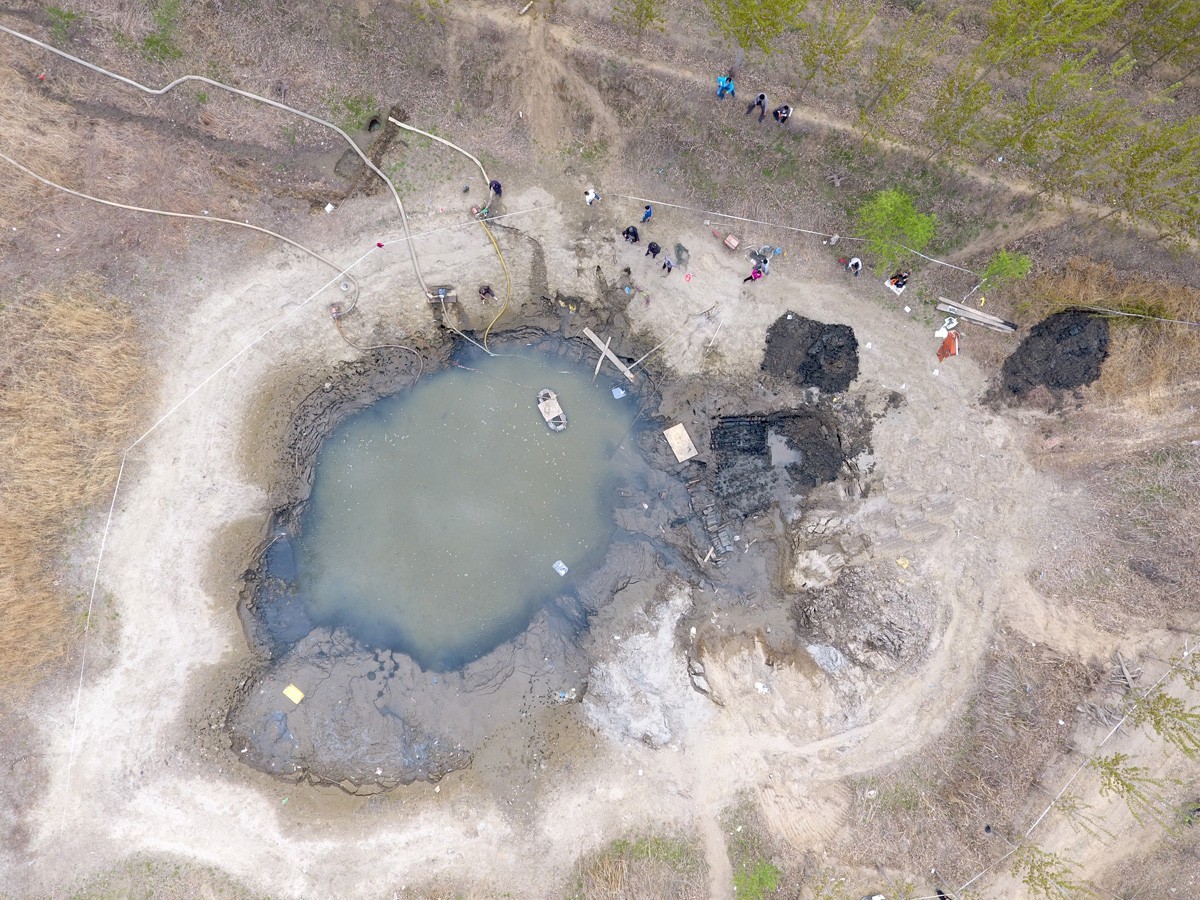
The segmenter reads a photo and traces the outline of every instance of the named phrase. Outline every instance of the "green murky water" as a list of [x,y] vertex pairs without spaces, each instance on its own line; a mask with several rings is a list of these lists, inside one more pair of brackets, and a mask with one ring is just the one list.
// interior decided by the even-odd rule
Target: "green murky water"
[[[628,433],[636,411],[633,398],[614,399],[610,383],[557,359],[537,355],[490,358],[481,355],[461,360],[462,365],[422,379],[414,390],[381,401],[345,421],[324,443],[317,464],[313,489],[294,548],[297,592],[314,624],[344,627],[365,643],[409,653],[425,668],[445,671],[461,666],[523,630],[544,601],[569,588],[574,578],[602,559],[613,533],[611,487],[630,441]],[[556,391],[570,423],[564,433],[550,432],[536,408],[536,393],[544,386]],[[570,569],[564,578],[554,570],[559,559]]]

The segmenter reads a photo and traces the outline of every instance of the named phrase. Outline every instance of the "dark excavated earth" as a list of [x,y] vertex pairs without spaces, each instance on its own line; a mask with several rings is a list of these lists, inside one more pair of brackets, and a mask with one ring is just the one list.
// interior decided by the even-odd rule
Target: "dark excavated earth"
[[1107,320],[1080,310],[1069,310],[1052,315],[1034,326],[1029,334],[1003,364],[1001,378],[1002,392],[1010,397],[1020,397],[1040,386],[1055,390],[1071,390],[1092,383],[1100,376],[1103,363],[1108,354],[1109,328]]
[[802,387],[814,387],[824,392],[835,393],[845,391],[858,375],[859,364],[857,340],[852,329],[847,325],[822,323],[789,311],[773,323],[767,331],[766,348],[762,369],[770,374],[786,379]]

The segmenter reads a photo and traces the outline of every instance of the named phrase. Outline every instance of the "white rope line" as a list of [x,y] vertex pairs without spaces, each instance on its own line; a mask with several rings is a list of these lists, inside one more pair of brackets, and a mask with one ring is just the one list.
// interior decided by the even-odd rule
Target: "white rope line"
[[[366,167],[380,178],[387,186],[400,212],[402,224],[407,235],[408,229],[407,216],[402,202],[393,182],[371,160],[348,134],[334,123],[280,102],[199,75],[183,75],[161,88],[152,88],[96,65],[1,24],[0,31],[43,49],[91,70],[154,96],[162,96],[179,85],[195,81],[294,114],[331,130],[340,136],[360,158]],[[410,255],[416,277],[425,293],[429,296],[412,244],[408,244]]]
[[293,309],[275,321],[225,361],[188,392],[124,450],[98,553],[83,631],[80,668],[63,793],[62,815],[59,832],[66,826],[67,802],[70,797],[70,786],[76,747],[76,739],[82,690],[87,657],[88,637],[99,577],[118,494],[128,455],[134,449],[219,374],[226,369],[277,328],[299,312],[314,299],[380,248],[374,246],[345,269],[339,272]]
[[[1098,742],[1085,760],[1066,782],[1052,800],[1023,835],[1022,841],[1026,840],[1050,812],[1058,801],[1074,781],[1088,766],[1097,751],[1107,743],[1126,722],[1136,707],[1131,707],[1104,737]],[[1187,659],[1196,650],[1187,647],[1185,642],[1185,648],[1178,662],[1173,663],[1151,686],[1142,693],[1143,699],[1151,694],[1164,681],[1181,667],[1181,663]],[[1018,852],[1020,845],[1011,849],[959,887],[957,892],[962,892],[982,876]],[[919,898],[919,900],[936,900],[936,898]]]
[[0,151],[1,159],[36,180],[50,187],[71,195],[106,206],[137,212],[167,217],[188,219],[227,224],[256,231],[273,237],[294,247],[337,270],[340,266],[315,251],[281,234],[247,222],[206,215],[171,211],[135,206],[90,195],[51,181],[8,156]]
[[[657,200],[651,198],[614,194],[613,196],[666,207],[701,213],[706,215],[782,229],[799,233],[827,238],[838,237],[840,241],[867,242],[865,238],[841,236],[760,220]],[[968,269],[930,257],[908,247],[901,245],[903,249],[934,263],[973,275],[978,274]]]
[[422,135],[428,138],[441,143],[463,154],[473,161],[481,171],[485,184],[490,187],[490,179],[481,161],[463,148],[445,139],[400,121],[393,117],[389,116],[387,121],[399,127]]

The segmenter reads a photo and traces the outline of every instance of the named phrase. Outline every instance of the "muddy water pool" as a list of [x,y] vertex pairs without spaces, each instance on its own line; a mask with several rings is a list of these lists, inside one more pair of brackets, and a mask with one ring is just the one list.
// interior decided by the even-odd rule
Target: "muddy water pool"
[[[461,666],[523,630],[541,606],[602,560],[614,532],[611,497],[618,472],[637,462],[630,432],[637,411],[634,397],[613,398],[612,383],[554,357],[533,353],[515,356],[462,355],[455,366],[421,380],[413,390],[384,399],[341,423],[322,444],[310,498],[300,518],[299,532],[267,556],[272,575],[294,585],[289,601],[304,614],[279,617],[294,641],[312,625],[344,628],[367,645],[407,653],[425,669],[445,671]],[[564,433],[551,432],[536,409],[536,395],[543,386],[556,391],[569,423]],[[555,570],[557,560],[568,568],[565,577]]]

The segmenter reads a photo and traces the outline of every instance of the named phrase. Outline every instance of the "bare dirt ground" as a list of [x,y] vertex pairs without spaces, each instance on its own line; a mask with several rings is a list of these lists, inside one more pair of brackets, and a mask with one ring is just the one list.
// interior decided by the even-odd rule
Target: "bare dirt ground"
[[[850,279],[836,262],[836,248],[763,229],[762,240],[786,246],[766,280],[743,285],[750,261],[718,244],[701,213],[658,206],[638,248],[622,243],[619,230],[637,218],[653,179],[553,155],[577,105],[596,112],[588,133],[619,133],[621,119],[569,64],[567,29],[525,20],[506,59],[520,70],[520,125],[484,123],[480,131],[541,149],[539,178],[505,158],[503,209],[521,235],[499,233],[518,299],[501,328],[545,310],[536,291],[582,300],[572,334],[600,302],[595,271],[615,282],[627,266],[638,287],[625,312],[640,351],[666,341],[654,369],[666,387],[661,415],[688,424],[688,397],[713,390],[727,415],[800,396],[761,373],[766,329],[788,312],[854,328],[861,373],[838,402],[882,411],[854,471],[809,493],[794,519],[746,525],[744,563],[765,573],[752,604],[731,603],[718,575],[688,583],[662,573],[626,588],[592,624],[590,690],[583,702],[548,707],[531,724],[496,731],[464,772],[368,798],[274,779],[243,766],[224,741],[223,715],[254,663],[235,604],[278,497],[274,450],[298,401],[339,363],[360,357],[332,328],[327,306],[341,298],[327,266],[268,242],[169,229],[171,255],[143,251],[154,306],[149,325],[162,386],[146,424],[155,430],[129,455],[107,535],[91,634],[19,708],[7,708],[5,823],[16,839],[0,851],[0,891],[15,896],[148,893],[167,896],[564,896],[578,860],[625,835],[677,829],[700,840],[710,898],[734,897],[725,813],[748,799],[760,812],[782,860],[816,859],[843,872],[846,897],[911,882],[919,897],[950,883],[928,867],[874,866],[854,838],[864,825],[857,787],[924,761],[966,716],[1000,634],[1082,662],[1107,659],[1114,649],[1164,657],[1180,649],[1181,634],[1144,626],[1121,635],[1079,595],[1042,590],[1036,574],[1072,564],[1099,513],[1092,498],[1046,462],[1045,418],[982,403],[998,368],[971,354],[976,332],[964,332],[963,355],[940,365],[927,308],[894,296],[875,278]],[[420,294],[403,244],[398,217],[387,194],[346,198],[331,214],[307,212],[324,187],[316,178],[277,216],[354,273],[360,295],[345,330],[356,342],[438,340],[437,312]],[[460,286],[458,328],[478,334],[497,311],[475,297],[475,284],[504,282],[492,245],[466,215],[468,166],[451,151],[414,140],[403,156],[414,244],[428,283]],[[1113,884],[1116,848],[1134,846],[1123,807],[1103,810],[1110,837],[1081,836],[1060,819],[1048,819],[1042,842],[1076,859],[1085,875]],[[853,620],[823,615],[817,594],[855,572],[866,586]],[[98,513],[74,542],[71,570],[79,585],[89,583],[105,521]],[[1083,714],[1058,721],[1055,748],[1090,747],[1104,732]],[[642,254],[647,238],[690,248],[690,266],[667,276]],[[1130,859],[1194,891],[1195,872],[1147,851]],[[985,896],[1018,897],[1024,890],[1001,866],[974,884]],[[1114,745],[1156,760],[1162,745],[1121,734]],[[1046,755],[1049,795],[1072,771],[1069,761]],[[863,623],[906,638],[883,651],[864,636]],[[797,628],[796,598],[817,597],[808,630]],[[823,667],[808,642],[837,647],[842,663]],[[471,15],[472,27],[509,28],[493,9]],[[694,689],[688,662],[701,661],[709,695]],[[323,146],[308,162],[331,169],[339,151]],[[1006,848],[982,847],[967,863],[996,861]],[[580,196],[593,182],[606,199],[588,208]],[[271,205],[261,197],[238,208],[249,215]],[[1171,758],[1162,767],[1187,779],[1190,770]],[[659,184],[653,198],[688,202]],[[544,273],[527,249],[534,241],[544,253]],[[57,216],[93,213],[65,202]],[[1049,802],[1035,791],[1021,813]],[[1194,861],[1195,837],[1179,839]],[[81,652],[88,662],[75,697]]]

